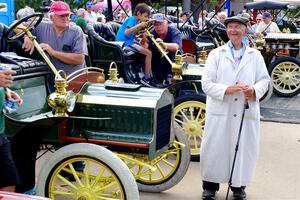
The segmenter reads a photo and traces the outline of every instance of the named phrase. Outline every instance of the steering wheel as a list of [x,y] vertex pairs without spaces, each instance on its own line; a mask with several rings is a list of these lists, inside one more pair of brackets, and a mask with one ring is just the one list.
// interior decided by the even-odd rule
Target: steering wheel
[[[8,30],[4,35],[9,41],[13,41],[23,36],[28,31],[30,31],[36,28],[42,20],[43,16],[43,14],[41,13],[36,13],[23,18],[16,22],[11,25]],[[13,34],[15,29],[21,30],[20,31],[19,33]],[[18,27],[18,26],[22,24],[22,27]],[[12,35],[14,36],[9,36]]]

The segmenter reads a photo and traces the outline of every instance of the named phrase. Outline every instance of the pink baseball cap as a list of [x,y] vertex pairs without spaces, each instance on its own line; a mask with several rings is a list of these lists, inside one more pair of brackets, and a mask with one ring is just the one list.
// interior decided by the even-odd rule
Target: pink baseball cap
[[66,2],[60,1],[55,1],[57,2],[52,2],[50,9],[50,12],[52,12],[58,15],[70,14],[72,13],[69,6]]

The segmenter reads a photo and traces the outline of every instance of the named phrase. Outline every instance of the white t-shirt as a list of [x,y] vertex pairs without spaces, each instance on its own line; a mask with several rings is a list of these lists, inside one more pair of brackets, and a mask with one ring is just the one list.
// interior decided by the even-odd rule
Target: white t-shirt
[[92,11],[91,13],[87,11],[86,10],[84,17],[85,21],[89,24],[95,24],[93,23],[97,22],[97,14],[96,13]]
[[271,23],[270,25],[265,23],[263,22],[264,21],[260,22],[256,30],[257,33],[260,33],[264,31],[267,33],[279,33],[281,32],[279,28],[276,23],[272,22],[269,23]]

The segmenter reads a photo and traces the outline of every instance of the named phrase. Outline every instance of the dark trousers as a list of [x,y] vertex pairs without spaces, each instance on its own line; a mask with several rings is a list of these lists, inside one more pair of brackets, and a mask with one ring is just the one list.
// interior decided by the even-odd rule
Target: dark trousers
[[[218,191],[219,189],[219,183],[210,182],[206,181],[203,181],[203,186],[202,184],[203,190]],[[242,187],[231,187],[231,190],[234,192],[236,192],[240,190],[244,190],[245,188],[245,186],[240,186]]]

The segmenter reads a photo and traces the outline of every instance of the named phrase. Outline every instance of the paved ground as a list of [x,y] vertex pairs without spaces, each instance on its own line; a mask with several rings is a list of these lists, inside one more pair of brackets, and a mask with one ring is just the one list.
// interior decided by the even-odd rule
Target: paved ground
[[[261,131],[261,147],[259,160],[255,176],[250,186],[247,188],[248,200],[300,200],[300,124],[275,123],[271,122],[262,122]],[[199,163],[192,162],[188,171],[188,172],[184,178],[179,184],[167,191],[157,194],[141,193],[141,200],[152,200],[156,199],[163,200],[200,200],[202,191],[201,184],[201,178],[200,174]],[[221,190],[218,194],[218,200],[225,200],[227,185],[222,185]]]
[[283,122],[286,123],[299,123],[300,125],[300,95],[297,96],[292,98],[287,98],[279,97],[274,94],[273,95],[266,103],[265,103],[261,105],[261,110],[262,120],[265,121]]

